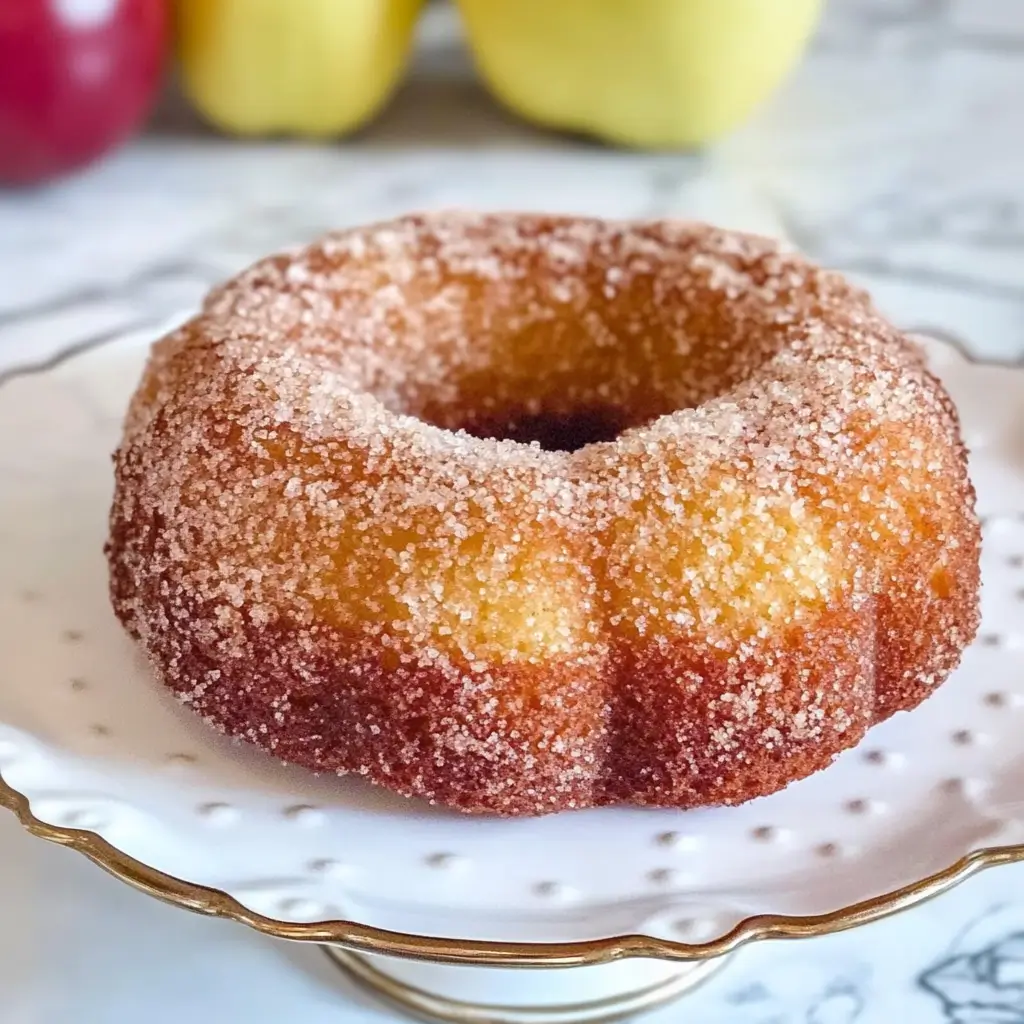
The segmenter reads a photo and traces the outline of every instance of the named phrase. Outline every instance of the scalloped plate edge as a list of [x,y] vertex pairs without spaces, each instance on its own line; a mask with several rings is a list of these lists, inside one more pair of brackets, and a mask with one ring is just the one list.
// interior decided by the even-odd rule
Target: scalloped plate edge
[[[934,898],[985,869],[1024,861],[1024,843],[976,849],[939,871],[907,885],[826,913],[808,916],[763,914],[746,917],[718,938],[694,944],[633,934],[569,943],[517,943],[451,939],[398,932],[345,920],[310,923],[288,923],[251,911],[227,893],[166,874],[126,854],[92,831],[51,825],[34,816],[28,797],[10,786],[0,774],[0,805],[11,811],[30,835],[81,853],[117,879],[162,902],[203,915],[233,920],[270,936],[286,940],[343,946],[353,951],[457,965],[556,968],[594,966],[634,957],[686,962],[721,957],[749,943],[769,939],[794,939],[820,936],[868,924]],[[932,325],[907,328],[908,335],[932,339],[955,350],[964,361],[979,366],[1024,366],[1024,360],[1001,362],[974,358],[958,336]],[[23,376],[45,373],[78,356],[124,338],[120,335],[62,354],[43,363],[10,368],[0,375],[0,384]]]

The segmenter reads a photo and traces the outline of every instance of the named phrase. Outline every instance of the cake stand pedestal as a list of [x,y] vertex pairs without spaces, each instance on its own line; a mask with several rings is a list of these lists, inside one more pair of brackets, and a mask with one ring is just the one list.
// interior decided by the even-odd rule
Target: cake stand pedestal
[[634,959],[598,966],[552,969],[466,967],[450,966],[354,953],[341,947],[326,945],[324,951],[355,983],[406,1014],[426,1021],[450,1024],[595,1024],[625,1019],[663,1005],[684,995],[720,969],[728,957],[718,957],[701,961],[673,963]]

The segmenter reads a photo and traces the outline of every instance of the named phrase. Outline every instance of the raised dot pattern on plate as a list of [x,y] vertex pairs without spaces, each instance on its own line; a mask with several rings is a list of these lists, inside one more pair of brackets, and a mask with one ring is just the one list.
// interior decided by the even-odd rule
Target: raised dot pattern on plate
[[898,769],[904,767],[906,760],[905,756],[901,753],[889,750],[877,749],[872,749],[864,752],[863,757],[864,761],[876,767],[882,767],[890,769]]
[[992,708],[1019,707],[1024,703],[1021,698],[1020,694],[1005,692],[1007,691],[990,691],[984,695],[983,702],[988,706]]
[[322,826],[326,821],[326,816],[323,810],[315,806],[302,804],[286,807],[283,812],[284,818],[304,827],[313,827]]
[[561,882],[548,880],[537,883],[534,887],[534,893],[541,898],[557,901],[566,901],[572,899],[576,894],[572,888]]
[[319,858],[309,862],[306,868],[312,873],[331,878],[346,878],[353,873],[353,867],[346,863],[330,858]]
[[851,814],[857,815],[878,814],[885,810],[885,804],[876,799],[861,797],[857,797],[847,801],[844,806],[846,811]]
[[430,867],[437,869],[448,870],[452,870],[465,868],[469,863],[468,858],[456,853],[448,852],[437,852],[428,855],[425,859],[426,864]]
[[653,870],[648,873],[648,879],[654,884],[660,886],[676,886],[681,884],[686,880],[687,874],[675,868],[661,867]]
[[969,729],[963,728],[953,732],[951,738],[954,743],[959,746],[968,746],[977,742],[979,738],[978,734]]
[[237,808],[229,804],[221,802],[210,802],[200,805],[197,809],[197,813],[212,824],[219,826],[226,826],[236,823],[241,816]]
[[674,831],[667,831],[658,834],[656,838],[657,844],[680,852],[691,852],[697,850],[703,844],[700,836]]
[[973,801],[983,796],[988,788],[988,782],[982,778],[972,777],[950,777],[939,782],[939,789],[947,795],[960,797],[968,801]]

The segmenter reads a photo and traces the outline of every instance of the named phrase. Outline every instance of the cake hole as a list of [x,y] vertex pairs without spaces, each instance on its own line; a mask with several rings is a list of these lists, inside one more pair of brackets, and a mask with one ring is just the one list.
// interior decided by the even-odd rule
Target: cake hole
[[83,678],[79,677],[75,677],[70,680],[70,689],[74,692],[82,692],[88,689],[88,682]]
[[997,633],[985,633],[978,636],[978,643],[981,645],[994,648],[1003,645],[1003,637]]
[[178,752],[169,754],[165,758],[166,762],[172,765],[184,767],[196,764],[198,760],[196,756],[191,754]]
[[92,736],[99,738],[106,738],[111,735],[111,731],[109,727],[103,724],[97,724],[90,725],[89,730]]
[[755,841],[767,843],[776,841],[779,837],[779,830],[772,826],[761,826],[752,830],[751,835]]
[[38,591],[28,588],[30,589],[24,589],[21,593],[21,600],[26,603],[36,603],[42,600],[42,594]]
[[590,409],[561,414],[513,414],[496,422],[480,421],[466,425],[463,429],[474,437],[513,441],[522,444],[535,444],[544,450],[556,452],[573,452],[594,443],[614,441],[627,425],[620,414],[612,410]]
[[[352,329],[381,344],[381,358],[357,371],[356,386],[368,389],[391,411],[446,430],[566,452],[618,438],[624,430],[641,427],[678,410],[698,407],[751,375],[778,351],[775,341],[738,346],[728,343],[748,328],[743,316],[726,305],[709,303],[699,326],[681,323],[679,301],[662,301],[663,286],[672,288],[678,275],[670,265],[655,273],[632,259],[632,243],[619,226],[587,228],[585,238],[570,227],[537,225],[515,238],[503,236],[496,247],[470,235],[451,272],[458,287],[440,303],[422,301],[434,287],[432,270],[388,281],[388,299],[421,311],[414,319],[371,302],[366,313],[353,311]],[[641,242],[639,250],[674,252],[676,241],[652,237]],[[448,261],[445,240],[416,242],[409,251],[431,252],[440,243],[440,262]],[[706,338],[690,355],[680,347],[681,335],[692,331]],[[763,272],[774,282],[780,271],[766,268]],[[437,344],[423,345],[423,337],[436,337]],[[753,281],[747,268],[739,279]],[[485,315],[475,309],[484,298]]]
[[681,918],[674,921],[671,926],[673,931],[679,936],[685,939],[693,937],[697,931],[698,921],[692,918]]
[[63,631],[62,636],[65,641],[72,644],[81,642],[84,639],[84,635],[82,631],[74,629],[70,629]]
[[1007,557],[1006,562],[1010,568],[1019,569],[1024,567],[1024,555],[1020,554],[1015,554]]
[[815,853],[820,857],[827,859],[837,857],[840,853],[840,847],[835,842],[827,842],[819,845],[815,848]]
[[955,745],[962,746],[969,746],[976,742],[976,736],[971,730],[965,729],[954,731],[951,738]]
[[983,702],[988,706],[995,708],[1003,708],[1009,706],[1010,702],[1008,696],[1003,692],[997,691],[993,691],[986,694],[983,698]]

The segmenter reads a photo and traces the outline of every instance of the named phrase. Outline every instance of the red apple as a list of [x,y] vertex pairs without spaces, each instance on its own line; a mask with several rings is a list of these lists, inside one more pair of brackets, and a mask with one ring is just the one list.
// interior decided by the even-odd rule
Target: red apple
[[0,0],[0,183],[19,184],[38,182],[85,165],[126,139],[146,116],[159,86],[168,39],[167,0]]

